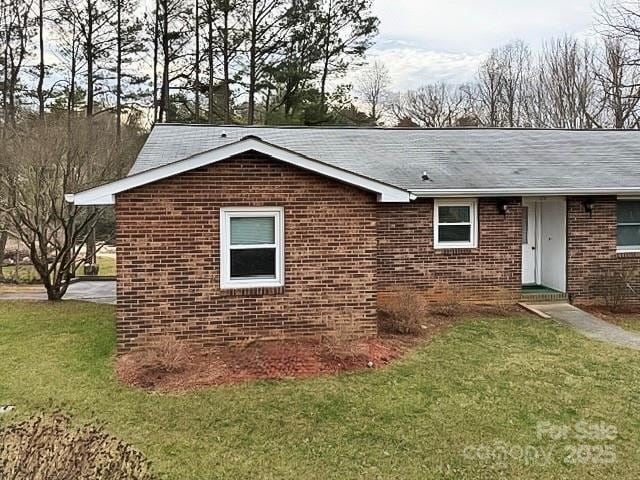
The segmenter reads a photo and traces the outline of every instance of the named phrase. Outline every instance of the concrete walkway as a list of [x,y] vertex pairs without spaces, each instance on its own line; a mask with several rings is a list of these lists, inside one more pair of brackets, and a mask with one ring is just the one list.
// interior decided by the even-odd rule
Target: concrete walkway
[[552,303],[550,304],[542,304],[530,305],[534,308],[548,315],[555,320],[561,323],[571,327],[588,337],[598,340],[633,349],[640,350],[640,334],[627,330],[598,318],[582,310],[567,303]]
[[[116,304],[116,281],[76,281],[69,286],[63,300],[75,300],[106,304]],[[41,288],[36,288],[27,287],[23,288],[16,288],[9,292],[4,293],[0,292],[0,300],[47,300],[46,292]]]

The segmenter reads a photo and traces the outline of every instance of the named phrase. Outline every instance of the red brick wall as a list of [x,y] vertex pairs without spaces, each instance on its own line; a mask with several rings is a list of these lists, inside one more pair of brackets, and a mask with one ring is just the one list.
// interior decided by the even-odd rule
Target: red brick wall
[[[263,337],[300,335],[314,336],[345,328],[351,335],[366,336],[376,333],[376,200],[375,195],[258,155],[246,155],[189,172],[117,195],[116,205],[118,249],[117,262],[118,288],[117,322],[119,352],[143,345],[151,336],[168,335],[204,346]],[[285,286],[280,289],[221,291],[219,287],[219,208],[232,206],[282,206],[285,213]]]
[[[616,197],[593,197],[594,206],[591,214],[584,209],[585,197],[569,197],[567,201],[568,228],[567,243],[568,247],[567,270],[568,292],[575,303],[605,304],[607,291],[611,292],[614,282],[606,276],[640,267],[640,253],[617,253],[617,216]],[[632,304],[640,305],[640,298],[627,290],[627,301]],[[636,279],[632,283],[636,291],[640,293],[640,285]]]
[[436,301],[466,300],[471,301],[495,301],[514,300],[519,298],[521,290],[521,242],[522,212],[520,199],[509,199],[509,210],[506,216],[499,213],[497,199],[479,199],[479,240],[477,249],[434,250],[433,219],[433,199],[423,199],[408,204],[379,204],[378,223],[378,289],[382,300],[390,293],[404,289],[415,290]]

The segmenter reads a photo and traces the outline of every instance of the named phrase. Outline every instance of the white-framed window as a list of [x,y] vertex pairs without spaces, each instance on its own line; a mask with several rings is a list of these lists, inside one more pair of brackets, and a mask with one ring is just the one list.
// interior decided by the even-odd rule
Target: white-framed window
[[434,246],[436,249],[465,248],[476,248],[478,243],[478,217],[477,207],[478,203],[476,199],[436,199],[434,205]]
[[220,214],[220,285],[222,289],[269,287],[279,287],[284,285],[284,210],[280,207],[235,207],[231,208],[222,208]]
[[617,249],[622,252],[635,251],[640,252],[640,198],[635,198],[631,199],[618,199],[617,204]]

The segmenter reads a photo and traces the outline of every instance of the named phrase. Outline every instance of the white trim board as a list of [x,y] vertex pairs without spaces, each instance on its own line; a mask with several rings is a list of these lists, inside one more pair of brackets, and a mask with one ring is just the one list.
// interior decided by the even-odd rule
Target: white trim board
[[557,196],[615,196],[640,195],[640,186],[638,187],[568,188],[496,188],[458,189],[454,188],[448,189],[412,189],[410,192],[419,198],[456,198],[479,197],[534,197]]
[[234,156],[252,151],[264,154],[275,159],[377,194],[379,202],[407,203],[415,198],[410,192],[384,183],[343,170],[280,147],[265,142],[256,137],[248,137],[242,140],[175,162],[120,179],[116,181],[74,194],[64,195],[67,201],[76,205],[98,205],[115,204],[115,194],[128,190],[224,160]]

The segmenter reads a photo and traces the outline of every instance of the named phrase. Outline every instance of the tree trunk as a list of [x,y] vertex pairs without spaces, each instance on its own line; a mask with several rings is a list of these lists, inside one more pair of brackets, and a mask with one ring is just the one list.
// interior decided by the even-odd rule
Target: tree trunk
[[155,16],[153,40],[153,122],[155,123],[158,119],[158,68],[159,32],[159,0],[156,0],[155,5]]
[[229,47],[229,7],[228,2],[225,6],[224,17],[223,42],[223,93],[224,123],[229,125],[231,122],[230,108],[229,65],[230,61],[229,56],[230,56]]
[[37,89],[37,93],[39,105],[39,118],[43,121],[45,114],[45,101],[43,87],[45,74],[44,51],[44,0],[39,0],[39,14],[38,23],[39,33],[38,31],[40,56],[39,69],[39,75]]
[[70,133],[71,127],[72,119],[75,113],[76,78],[77,68],[76,50],[77,46],[75,42],[75,34],[76,30],[75,19],[72,28],[72,45],[71,54],[72,54],[70,70],[70,81],[68,101],[68,105],[67,128]]
[[168,16],[168,4],[167,0],[164,0],[163,19],[163,35],[162,39],[163,59],[163,79],[162,87],[163,89],[162,96],[164,115],[165,122],[170,122],[170,115],[169,111],[170,103],[169,93],[170,95],[169,78],[170,57],[169,50]]
[[207,0],[207,6],[208,10],[207,14],[208,28],[208,67],[209,71],[208,84],[208,124],[214,124],[214,65],[213,42],[213,0]]
[[93,38],[93,11],[92,0],[87,0],[87,28],[86,49],[87,71],[87,98],[86,113],[87,117],[92,117],[94,108],[94,77]]
[[195,0],[195,71],[195,122],[198,123],[200,116],[200,29],[200,10],[199,1]]
[[256,14],[257,4],[256,0],[253,0],[252,5],[252,19],[250,37],[249,70],[248,108],[247,117],[247,123],[252,126],[255,122],[255,110],[256,78],[256,60],[257,48],[256,44],[257,40],[257,21]]
[[122,108],[122,28],[121,24],[122,0],[117,0],[117,51],[116,80],[116,139],[119,144],[121,140]]
[[9,118],[8,113],[8,82],[9,78],[8,73],[9,68],[8,63],[8,54],[10,33],[8,29],[7,30],[5,40],[3,59],[4,68],[3,75],[2,102],[3,111],[4,119],[2,132],[4,137],[8,123]]
[[332,2],[329,2],[327,16],[326,27],[323,50],[323,56],[324,54],[320,90],[320,101],[321,113],[325,114],[326,94],[326,84],[328,79],[330,58],[330,41],[331,29],[332,7]]
[[95,224],[89,228],[91,229],[87,238],[86,247],[85,264],[84,271],[85,275],[97,275],[96,246],[96,241]]
[[8,232],[3,228],[6,228],[6,225],[2,225],[0,228],[3,231],[0,231],[0,281],[4,280],[4,275],[2,267],[4,260],[6,250],[6,246],[8,238]]

